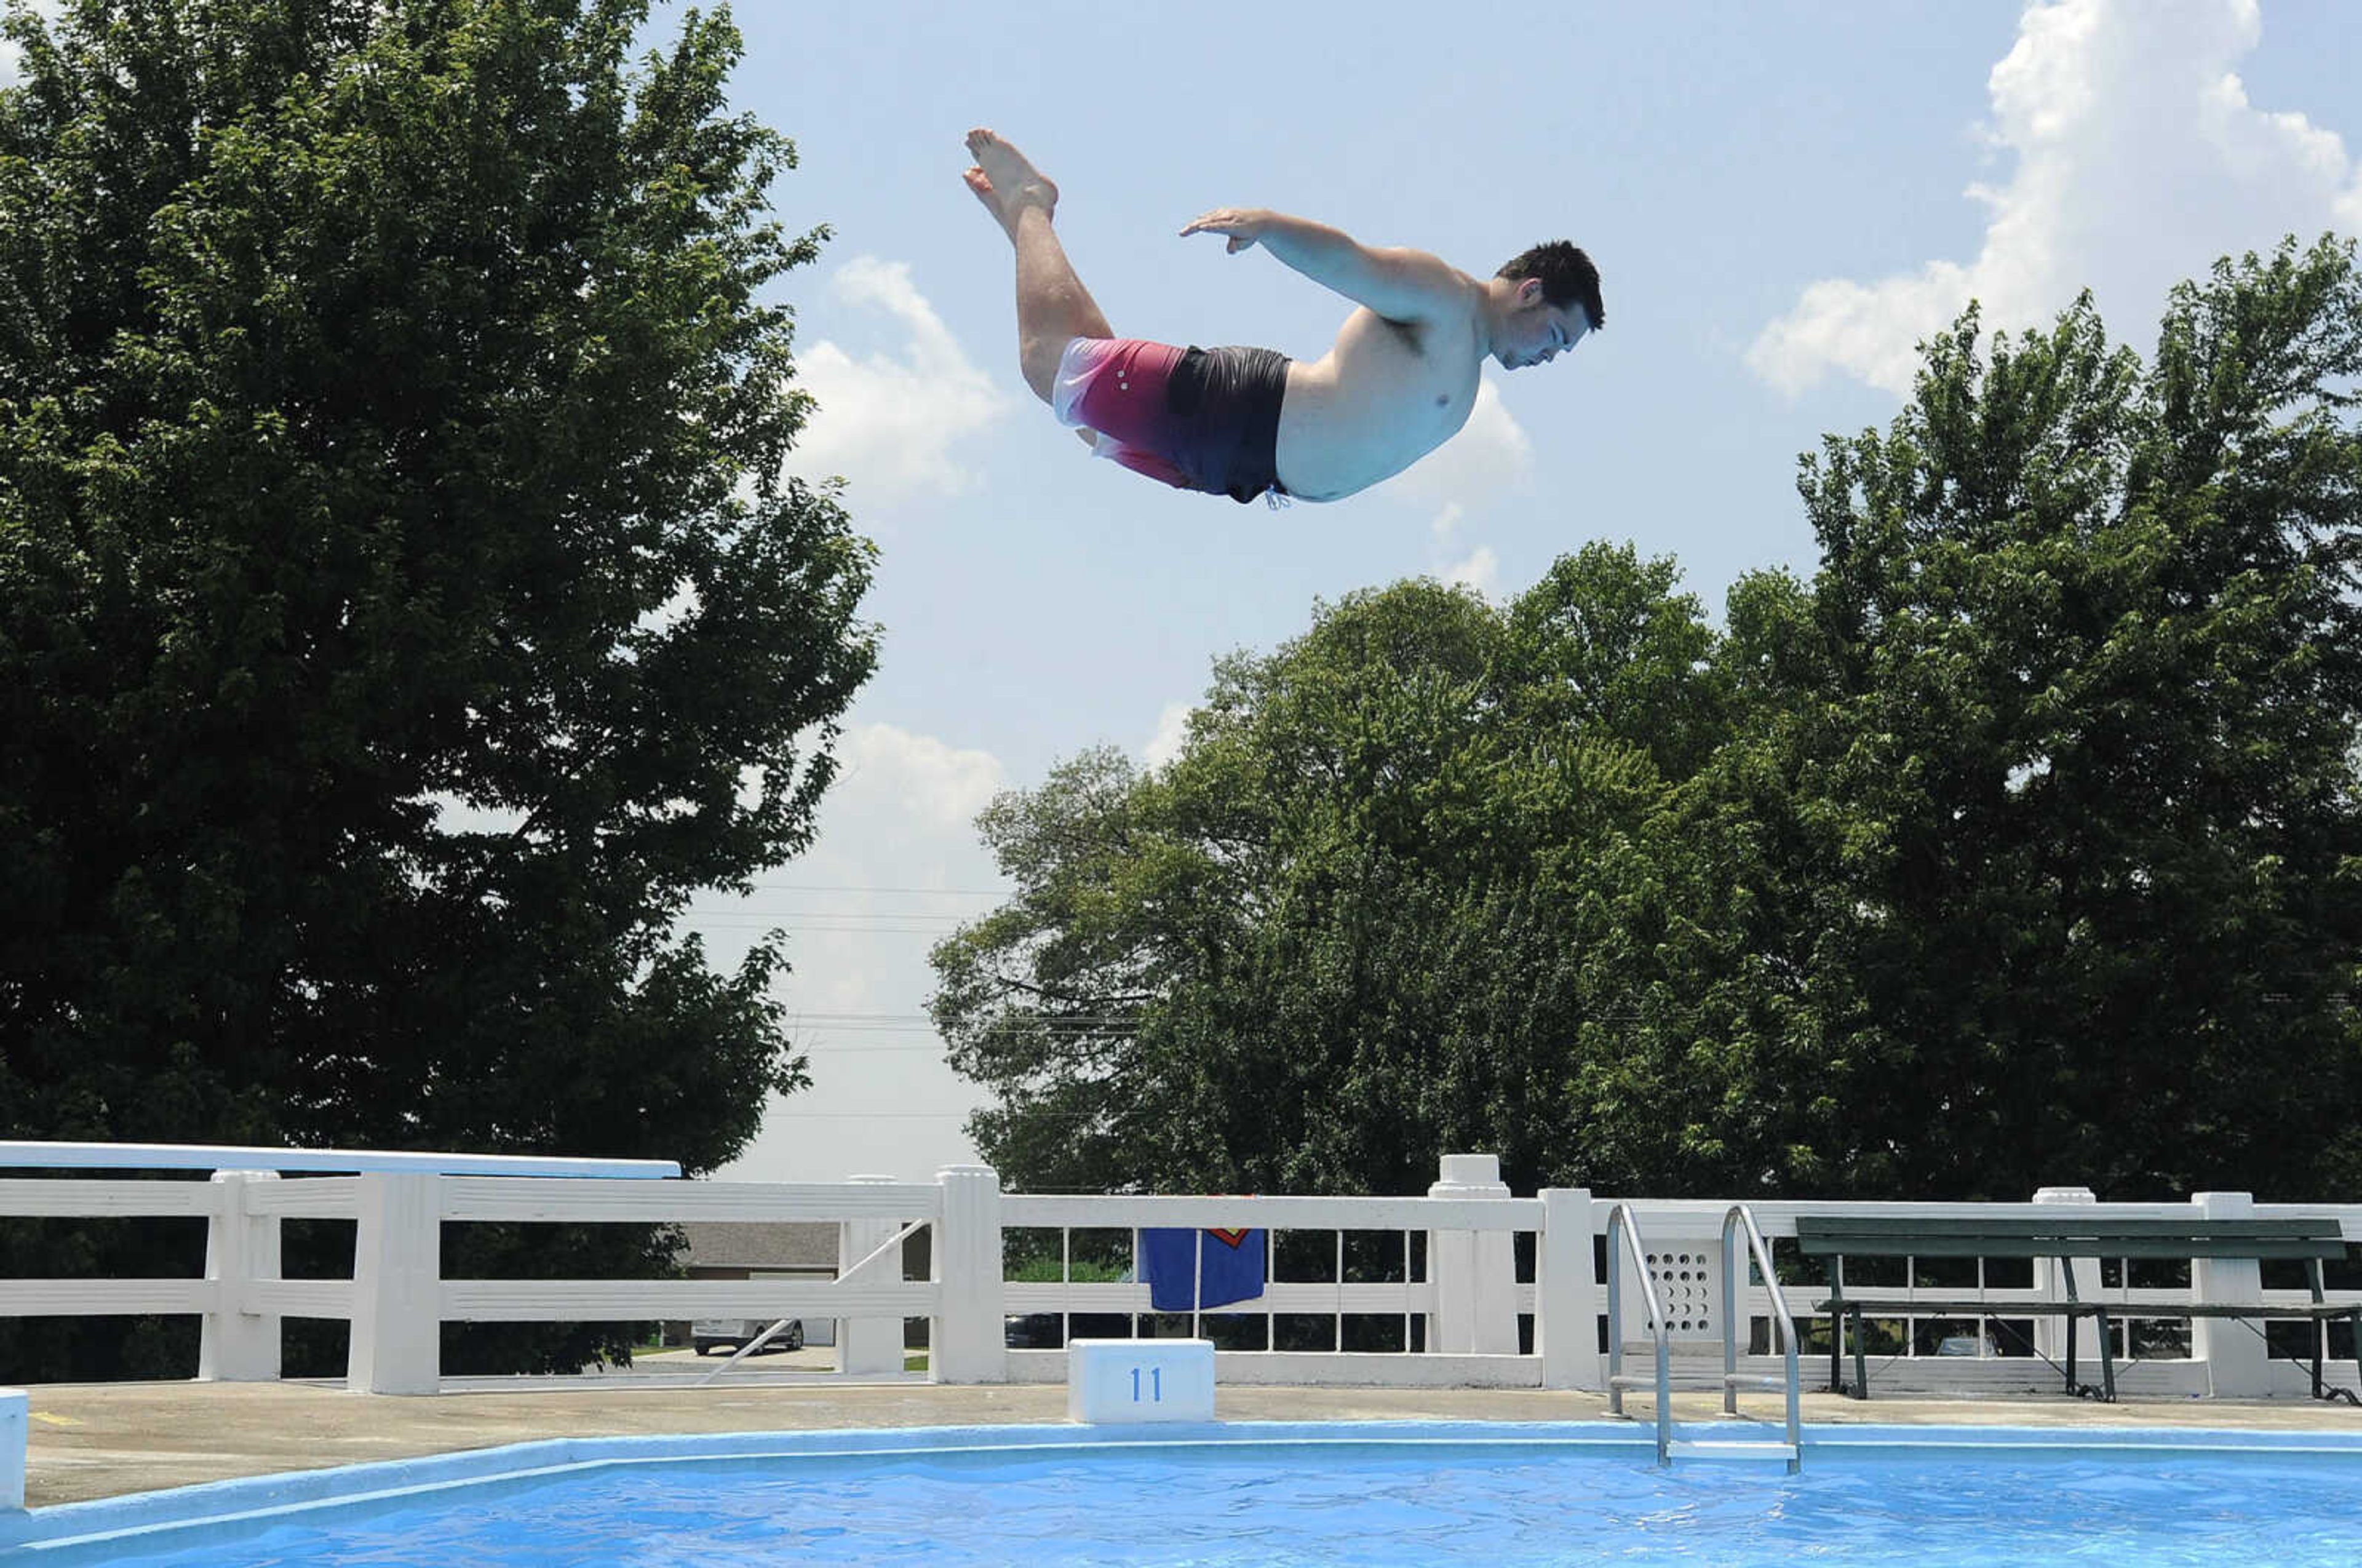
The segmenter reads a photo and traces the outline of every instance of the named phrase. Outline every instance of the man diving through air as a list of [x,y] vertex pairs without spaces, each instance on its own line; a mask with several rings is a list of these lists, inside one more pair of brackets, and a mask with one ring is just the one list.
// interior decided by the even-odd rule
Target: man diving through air
[[1583,251],[1563,240],[1537,245],[1481,282],[1419,250],[1366,248],[1335,228],[1264,209],[1216,209],[1179,231],[1224,235],[1232,254],[1260,244],[1290,267],[1357,304],[1326,356],[1309,364],[1262,348],[1185,348],[1117,337],[1070,265],[1052,226],[1058,189],[1007,141],[980,127],[966,138],[976,162],[964,178],[1014,246],[1021,368],[1028,385],[1103,456],[1173,486],[1249,500],[1266,493],[1316,501],[1340,500],[1399,472],[1456,433],[1471,414],[1486,357],[1511,370],[1549,362],[1604,323],[1596,270]]

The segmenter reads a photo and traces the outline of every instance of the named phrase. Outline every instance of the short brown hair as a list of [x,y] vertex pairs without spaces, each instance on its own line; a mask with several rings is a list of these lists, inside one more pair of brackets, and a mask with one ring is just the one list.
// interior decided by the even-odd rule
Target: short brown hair
[[1561,309],[1578,303],[1583,306],[1593,331],[1605,326],[1597,269],[1584,251],[1568,241],[1557,240],[1535,245],[1503,265],[1496,276],[1521,282],[1529,278],[1540,280],[1547,303]]

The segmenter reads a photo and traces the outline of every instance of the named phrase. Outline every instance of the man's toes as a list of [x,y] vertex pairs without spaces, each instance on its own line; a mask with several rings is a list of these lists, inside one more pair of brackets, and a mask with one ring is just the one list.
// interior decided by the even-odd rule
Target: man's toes
[[981,160],[985,148],[997,143],[999,138],[988,128],[977,127],[971,130],[966,138],[966,146],[972,155]]

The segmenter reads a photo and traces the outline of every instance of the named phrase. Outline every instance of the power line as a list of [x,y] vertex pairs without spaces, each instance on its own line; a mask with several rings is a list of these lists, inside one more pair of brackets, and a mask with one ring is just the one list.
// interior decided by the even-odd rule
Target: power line
[[952,926],[977,919],[975,915],[912,910],[874,911],[758,906],[691,906],[677,917],[682,921],[703,922],[756,921],[785,921],[800,922],[849,922],[869,926],[890,922],[912,922],[933,926]]
[[949,919],[939,922],[890,924],[877,923],[852,923],[800,919],[791,915],[690,915],[682,917],[679,924],[718,931],[741,931],[775,927],[785,928],[790,933],[849,934],[944,935],[961,923]]
[[940,1054],[944,1048],[938,1044],[898,1044],[864,1043],[853,1045],[799,1045],[796,1049],[810,1055],[863,1055],[924,1052]]
[[[1023,1034],[1075,1042],[1093,1036],[1131,1036],[1132,1025],[1025,1026]],[[811,1030],[811,1033],[826,1037],[841,1033],[926,1034],[942,1038],[939,1032],[928,1025],[871,1025],[867,1026],[825,1026]],[[798,1048],[855,1050],[912,1050],[935,1048],[912,1045],[854,1045],[825,1047],[816,1045]],[[1000,1032],[1016,1032],[1010,1029]]]
[[1018,889],[985,889],[912,888],[832,884],[819,884],[758,879],[749,883],[751,887],[778,890],[830,892],[907,896],[992,898],[999,899],[1014,896]]
[[766,1121],[791,1119],[839,1121],[855,1120],[964,1120],[973,1113],[967,1110],[955,1111],[928,1112],[773,1111],[767,1115]]
[[919,910],[883,910],[766,904],[690,904],[684,913],[701,912],[737,915],[779,915],[839,919],[954,921],[971,917],[953,912]]
[[[932,1016],[924,1013],[850,1011],[844,1012],[822,1012],[800,1010],[790,1007],[786,1010],[792,1021],[821,1023],[929,1022]],[[1043,1024],[1087,1025],[1129,1023],[1138,1021],[1133,1014],[1062,1013],[1037,1017],[1028,1015],[1026,1021]]]
[[[996,1032],[1020,1030],[1049,1033],[1082,1034],[1128,1032],[1137,1028],[1139,1021],[1132,1019],[1104,1021],[1029,1020],[1019,1022],[1000,1022],[984,1027]],[[937,1032],[936,1026],[925,1023],[860,1023],[818,1024],[789,1019],[789,1027],[819,1032]]]

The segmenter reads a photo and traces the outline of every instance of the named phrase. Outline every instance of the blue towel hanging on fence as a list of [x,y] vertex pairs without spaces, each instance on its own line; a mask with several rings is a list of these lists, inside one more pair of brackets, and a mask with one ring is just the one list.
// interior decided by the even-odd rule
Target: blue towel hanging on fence
[[1152,1309],[1176,1313],[1212,1309],[1261,1297],[1265,1278],[1266,1232],[1263,1230],[1198,1230],[1147,1228],[1141,1231],[1142,1273],[1151,1288]]

